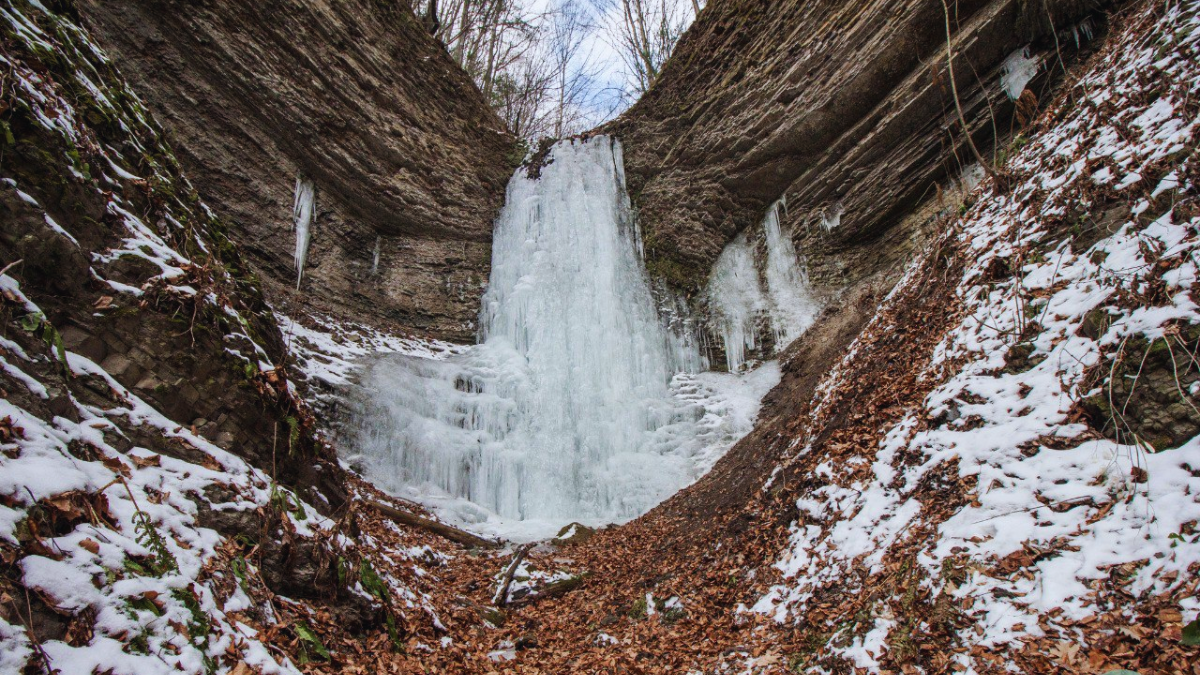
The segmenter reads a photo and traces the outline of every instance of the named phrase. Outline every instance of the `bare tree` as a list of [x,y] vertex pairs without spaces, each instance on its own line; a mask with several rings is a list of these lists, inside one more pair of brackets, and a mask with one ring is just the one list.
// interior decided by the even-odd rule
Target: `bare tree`
[[[680,35],[704,3],[700,0],[552,0],[548,8],[533,11],[534,0],[415,0],[414,10],[474,81],[513,133],[532,142],[542,136],[565,137],[606,120],[653,83]],[[623,64],[623,83],[612,82],[612,64],[602,63],[595,53],[601,29]]]
[[536,45],[541,15],[531,11],[519,0],[418,0],[413,10],[420,16],[427,15],[431,10],[437,12],[436,29],[435,34],[446,46],[450,53],[476,81],[490,100],[497,75],[511,67]]
[[515,136],[528,141],[532,141],[550,133],[552,116],[549,111],[554,74],[544,63],[534,59],[526,59],[505,70],[498,75],[494,84],[491,102],[497,113]]
[[548,22],[544,42],[549,64],[553,74],[554,102],[552,135],[559,138],[581,131],[583,126],[594,122],[596,84],[600,70],[593,53],[587,46],[587,39],[597,30],[588,8],[578,0],[564,0],[552,14]]
[[657,78],[675,44],[701,6],[698,0],[607,0],[598,0],[609,14],[608,37],[624,63],[631,96],[638,96],[647,91]]

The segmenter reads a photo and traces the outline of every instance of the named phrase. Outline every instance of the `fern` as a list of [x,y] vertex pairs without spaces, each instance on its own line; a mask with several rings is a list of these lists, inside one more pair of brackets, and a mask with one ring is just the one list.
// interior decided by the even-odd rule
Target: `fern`
[[47,345],[51,347],[63,368],[67,370],[67,360],[65,346],[61,335],[53,325],[39,311],[25,315],[21,320],[21,326],[27,332],[35,335],[44,341]]
[[306,623],[302,621],[298,621],[293,627],[295,632],[301,643],[302,652],[301,657],[301,664],[310,661],[309,650],[326,661],[330,660],[330,654],[318,637]]
[[363,588],[370,594],[374,596],[385,604],[388,604],[389,594],[388,588],[386,584],[383,580],[368,562],[364,560],[361,565],[360,570],[360,578]]
[[202,609],[199,600],[191,590],[185,589],[175,589],[172,593],[173,597],[184,605],[190,613],[192,618],[187,625],[187,630],[193,644],[202,645],[206,643],[211,630],[211,619]]
[[137,541],[151,551],[154,560],[149,567],[154,576],[161,576],[167,573],[179,571],[178,562],[168,547],[165,540],[158,531],[148,514],[139,509],[135,513],[133,518]]
[[286,416],[285,421],[289,429],[289,434],[288,438],[289,444],[289,454],[294,454],[295,448],[299,445],[300,437],[300,425],[298,419],[292,416]]
[[234,557],[230,562],[231,570],[235,576],[241,588],[245,591],[248,589],[248,567],[247,562],[243,556]]

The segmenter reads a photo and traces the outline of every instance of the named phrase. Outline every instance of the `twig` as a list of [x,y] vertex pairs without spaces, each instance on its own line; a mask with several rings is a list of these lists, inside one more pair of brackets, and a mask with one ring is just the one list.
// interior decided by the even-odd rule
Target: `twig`
[[950,83],[956,109],[967,143],[976,159],[987,175],[996,182],[997,188],[1001,187],[995,168],[985,159],[975,144],[972,137],[963,112],[957,88],[953,64],[952,35],[949,8],[946,0],[942,0],[944,12],[947,42],[946,49]]
[[6,266],[2,269],[0,269],[0,275],[4,275],[11,269],[19,264],[23,263],[23,259],[19,259]]
[[1070,504],[1084,503],[1088,501],[1092,501],[1092,497],[1086,496],[1072,499],[1059,501],[1028,508],[1004,513],[1000,514],[972,523],[972,525],[983,523],[992,520],[1010,515],[1034,511],[1042,508]]
[[518,549],[505,573],[503,582],[493,599],[493,605],[503,606],[508,604],[508,596],[510,587],[516,572],[522,561],[533,547],[533,544],[525,544]]

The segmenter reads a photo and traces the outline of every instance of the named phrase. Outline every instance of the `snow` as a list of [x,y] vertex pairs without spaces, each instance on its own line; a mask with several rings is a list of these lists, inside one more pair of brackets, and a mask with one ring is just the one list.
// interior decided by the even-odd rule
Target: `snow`
[[[18,522],[24,518],[23,508],[71,494],[101,494],[113,527],[85,522],[69,533],[46,539],[49,549],[65,554],[61,559],[29,554],[17,562],[23,586],[39,591],[59,608],[74,611],[96,610],[96,639],[77,648],[60,642],[44,642],[43,649],[52,666],[63,672],[167,673],[207,671],[202,648],[183,638],[170,626],[187,624],[191,612],[171,591],[190,588],[214,625],[204,648],[222,652],[230,642],[233,629],[223,611],[214,604],[211,581],[199,581],[201,571],[215,555],[222,537],[195,524],[196,506],[184,495],[202,493],[205,487],[217,483],[251,497],[242,508],[255,508],[266,501],[269,478],[230,454],[175,424],[115,381],[94,362],[67,351],[67,363],[77,377],[100,377],[123,404],[108,411],[76,404],[80,423],[59,416],[47,422],[6,399],[0,399],[0,418],[9,418],[23,433],[5,450],[18,449],[14,454],[0,454],[0,492],[19,507],[0,510],[0,539],[16,543]],[[218,472],[135,447],[122,454],[109,445],[105,431],[117,429],[116,423],[149,426],[210,456]],[[160,533],[178,568],[158,577],[133,575],[124,570],[127,557],[150,555],[135,531],[135,516],[144,512]],[[28,658],[27,638],[5,623],[0,628],[3,659]],[[162,615],[126,611],[129,599],[154,591],[163,605]],[[71,454],[66,446],[77,441],[92,446],[104,461],[82,461]],[[128,653],[125,641],[130,634],[146,635],[148,654]],[[94,553],[81,545],[86,538],[99,543]]]
[[303,322],[277,311],[274,316],[280,327],[289,351],[305,378],[330,387],[345,387],[352,384],[356,376],[365,366],[366,357],[385,354],[399,354],[439,360],[464,351],[463,346],[437,340],[399,336],[355,322],[338,319],[312,311],[305,312]]

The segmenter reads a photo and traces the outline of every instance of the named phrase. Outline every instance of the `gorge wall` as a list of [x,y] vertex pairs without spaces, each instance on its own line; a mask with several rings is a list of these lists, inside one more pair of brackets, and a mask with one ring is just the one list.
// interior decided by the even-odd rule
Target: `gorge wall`
[[650,269],[689,293],[701,289],[714,260],[733,235],[761,218],[769,203],[786,196],[788,207],[784,226],[795,233],[797,249],[808,257],[810,278],[816,286],[834,290],[895,265],[909,254],[932,213],[913,215],[972,162],[957,116],[947,64],[946,45],[949,20],[959,101],[975,142],[986,153],[1017,130],[1013,103],[1001,88],[1002,65],[1009,55],[1026,45],[1044,65],[1027,85],[1035,101],[1047,95],[1047,83],[1088,44],[1071,25],[1101,5],[1073,0],[970,0],[954,3],[948,20],[938,0],[779,2],[761,0],[712,0],[677,46],[658,81],[627,113],[606,127],[625,141],[630,190],[640,209]]
[[[405,2],[275,0],[253,3],[144,0],[117,3],[86,0],[64,5],[77,11],[164,125],[185,167],[208,204],[233,226],[235,236],[277,307],[293,303],[361,321],[457,340],[470,340],[490,259],[491,225],[512,168],[514,143],[469,78],[418,22]],[[304,279],[297,293],[292,210],[297,176],[312,180],[316,189],[316,214]]]

